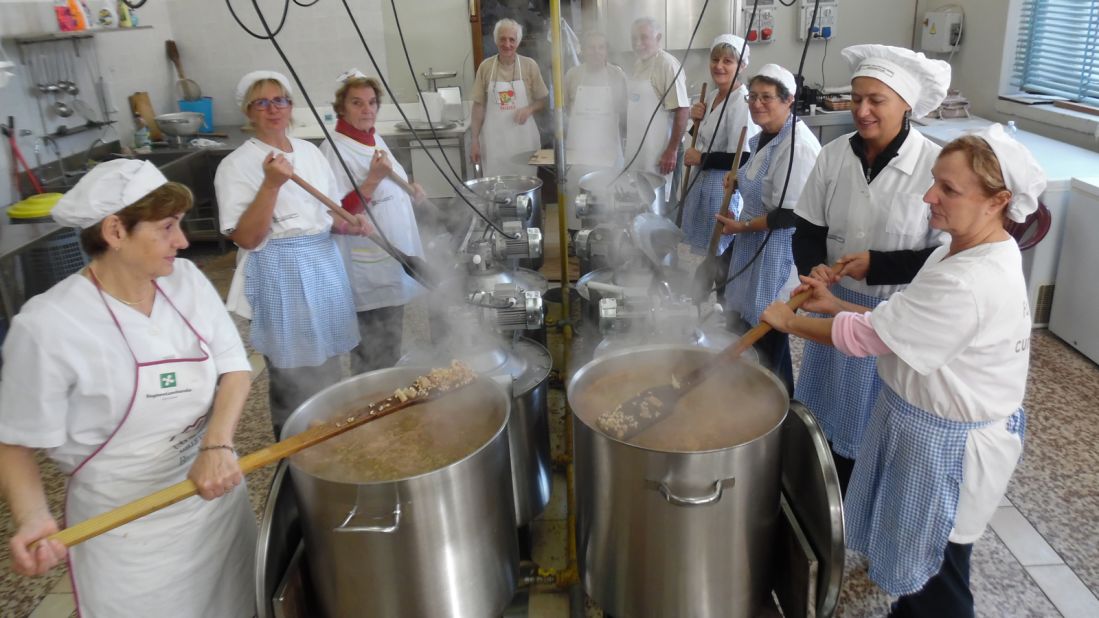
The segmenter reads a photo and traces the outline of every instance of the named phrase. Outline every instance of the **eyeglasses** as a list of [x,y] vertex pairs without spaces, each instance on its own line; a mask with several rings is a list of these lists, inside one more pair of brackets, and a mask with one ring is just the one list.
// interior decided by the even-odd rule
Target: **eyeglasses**
[[278,96],[271,99],[263,98],[255,99],[249,103],[249,107],[265,111],[272,105],[277,109],[284,109],[292,105],[292,100],[288,97]]
[[779,100],[779,97],[769,94],[760,95],[756,93],[750,93],[745,96],[745,100],[750,103],[759,102],[763,103],[764,105],[768,105],[777,100]]

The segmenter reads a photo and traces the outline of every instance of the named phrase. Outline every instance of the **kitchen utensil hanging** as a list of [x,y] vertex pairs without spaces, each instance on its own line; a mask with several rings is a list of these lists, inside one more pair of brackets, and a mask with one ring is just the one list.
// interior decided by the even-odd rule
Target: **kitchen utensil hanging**
[[174,65],[179,76],[177,83],[184,99],[188,101],[196,101],[202,99],[202,94],[201,89],[195,81],[186,77],[183,70],[178,49],[176,43],[172,40],[166,40],[165,45],[167,55]]
[[56,55],[56,49],[54,49],[55,54],[50,63],[53,74],[51,77],[51,88],[50,92],[54,98],[51,108],[56,115],[62,118],[67,118],[72,116],[74,112],[72,108],[58,97],[65,92],[64,88],[65,84],[60,78],[58,62]]

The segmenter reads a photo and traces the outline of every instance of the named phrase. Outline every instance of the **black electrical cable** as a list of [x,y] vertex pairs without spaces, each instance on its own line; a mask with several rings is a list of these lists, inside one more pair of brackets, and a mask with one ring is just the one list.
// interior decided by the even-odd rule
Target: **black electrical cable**
[[137,2],[133,0],[121,0],[122,3],[131,9],[136,9],[140,8],[146,4],[148,0],[141,0]]
[[822,77],[821,82],[821,89],[823,90],[827,84],[826,80],[825,63],[826,57],[827,59],[828,46],[830,38],[825,38],[824,49],[821,62],[821,73]]
[[[252,4],[264,30],[267,34],[267,39],[271,42],[277,53],[288,68],[293,79],[300,89],[310,109],[328,141],[332,144],[332,138],[323,122],[296,71],[276,39],[276,35],[271,30],[257,0],[251,0]],[[393,246],[378,224],[370,208],[364,208],[364,211],[374,227],[377,234],[371,239],[378,241],[379,246],[401,264],[402,268],[428,289],[432,288],[431,282],[424,279],[422,274],[412,267]],[[355,192],[363,204],[369,203],[362,194],[347,164],[338,148],[333,149],[344,171],[351,180]]]
[[[791,141],[790,156],[788,162],[787,171],[778,203],[779,208],[784,201],[787,193],[795,155],[797,120],[797,110],[796,93],[794,93],[795,99],[791,112],[792,120],[790,137]],[[812,14],[806,34],[806,38],[795,79],[796,84],[798,76],[804,84],[803,71],[809,45],[812,39],[811,33],[812,25],[816,20],[820,0],[815,0]],[[734,279],[746,272],[759,257],[768,244],[773,232],[769,227],[762,243],[750,260],[737,272],[727,277],[725,281],[726,285]],[[718,287],[715,282],[714,291]]]
[[686,49],[675,73],[660,98],[649,119],[638,145],[638,148],[630,159],[610,183],[611,186],[620,178],[621,178],[634,162],[639,155],[643,147],[649,131],[657,113],[662,109],[664,100],[667,95],[675,86],[676,82],[681,74],[696,35],[700,27],[710,0],[705,0],[691,35],[688,41]]
[[[231,0],[226,0],[226,4],[231,15],[238,25],[248,34],[254,38],[262,40],[267,40],[279,34],[285,25],[289,10],[290,0],[285,1],[283,10],[283,14],[278,27],[273,33],[270,33],[270,29],[266,28],[270,35],[264,36],[254,32],[245,25],[239,17],[233,8]],[[258,14],[260,8],[255,7]],[[263,24],[266,26],[265,19]]]
[[[416,131],[412,131],[412,136],[423,150],[443,178],[469,208],[473,210],[487,225],[507,239],[516,240],[520,238],[519,234],[512,235],[503,230],[480,211],[463,193],[464,185],[455,185],[442,167],[436,160],[425,143]],[[370,49],[360,28],[346,0],[341,0],[349,19],[361,42],[380,81],[394,103],[395,108],[408,126],[412,127],[411,121],[403,110]],[[315,109],[313,115],[317,115]]]
[[294,4],[295,4],[301,7],[306,8],[310,7],[316,4],[320,0],[312,0],[312,2],[305,3],[299,0],[293,0]]
[[[429,113],[426,103],[420,96],[421,101],[421,105],[428,123],[433,139],[449,169],[453,176],[463,183],[466,180],[457,172],[447,156],[435,129],[434,123]],[[418,92],[419,90],[418,81],[413,67],[411,61],[398,14],[395,0],[389,0],[393,11],[395,24],[409,71]]]

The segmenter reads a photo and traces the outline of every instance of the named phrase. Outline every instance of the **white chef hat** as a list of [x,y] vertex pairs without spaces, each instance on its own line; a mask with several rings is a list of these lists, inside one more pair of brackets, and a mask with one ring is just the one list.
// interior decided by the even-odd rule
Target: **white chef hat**
[[741,62],[746,65],[749,64],[750,56],[750,46],[745,45],[745,40],[741,37],[731,34],[723,34],[716,37],[711,44],[711,50],[721,44],[726,44],[730,46],[739,54],[743,48],[743,55],[741,58]]
[[351,68],[341,74],[337,79],[337,83],[341,86],[346,82],[353,79],[366,79],[369,77],[356,68]]
[[287,77],[278,72],[269,70],[256,70],[248,73],[241,78],[237,85],[235,93],[236,106],[241,107],[244,103],[244,99],[252,85],[261,80],[268,79],[272,79],[277,81],[281,84],[288,95],[292,94],[292,88]]
[[794,75],[782,66],[773,63],[769,63],[761,67],[754,77],[765,77],[773,80],[783,85],[791,95],[796,94],[796,81]]
[[1016,222],[1024,222],[1027,216],[1036,211],[1038,207],[1038,197],[1047,185],[1046,175],[1030,151],[1022,144],[1005,132],[1002,124],[994,124],[974,134],[984,140],[991,147],[997,158],[1007,189],[1013,194],[1007,210],[1007,217]]
[[945,61],[929,59],[923,54],[905,48],[875,44],[862,44],[848,47],[841,51],[853,70],[852,80],[857,77],[869,77],[877,79],[893,89],[912,109],[912,118],[921,118],[939,106],[947,93],[951,77],[951,65]]
[[51,212],[53,219],[62,226],[85,228],[91,227],[105,218],[136,202],[169,181],[151,162],[138,160],[120,159],[97,164],[94,168],[84,175],[74,187],[62,196]]

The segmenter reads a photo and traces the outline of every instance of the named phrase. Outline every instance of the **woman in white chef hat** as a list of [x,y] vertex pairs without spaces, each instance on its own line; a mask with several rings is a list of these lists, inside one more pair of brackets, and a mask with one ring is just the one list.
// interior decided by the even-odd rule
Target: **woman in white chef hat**
[[[738,239],[732,250],[725,299],[730,320],[743,320],[751,328],[758,324],[760,313],[774,300],[786,297],[797,281],[791,249],[791,240],[796,220],[793,210],[821,147],[815,135],[803,122],[794,123],[792,111],[796,92],[796,80],[791,72],[776,64],[766,64],[749,80],[747,99],[753,121],[761,127],[761,132],[750,139],[750,150],[756,154],[738,174],[743,206],[738,217],[731,212],[728,218],[717,215],[727,234],[738,234]],[[787,335],[771,330],[757,344],[765,363],[783,382],[791,394],[793,390],[792,364]],[[735,323],[733,330],[740,332],[746,329]]]
[[274,71],[255,71],[244,76],[237,85],[236,100],[254,128],[254,135],[220,162],[215,176],[221,231],[239,246],[237,264],[227,302],[230,310],[251,321],[251,345],[265,356],[269,378],[270,413],[276,439],[286,418],[308,397],[343,378],[340,357],[359,343],[352,292],[341,254],[329,232],[363,233],[370,229],[361,213],[359,229],[347,230],[333,224],[332,216],[323,204],[290,179],[294,173],[339,204],[340,199],[332,169],[316,145],[287,135],[292,112],[291,88],[286,77]]
[[[837,139],[823,146],[794,211],[798,218],[791,247],[799,274],[814,276],[832,285],[832,292],[845,301],[873,307],[909,282],[932,249],[946,240],[943,232],[930,228],[922,194],[931,183],[931,168],[941,148],[908,126],[910,117],[920,118],[938,106],[946,94],[950,79],[950,64],[902,48],[879,45],[856,45],[842,50],[852,69],[852,111],[857,131],[846,138]],[[794,396],[812,410],[829,440],[842,487],[845,491],[862,436],[881,383],[871,359],[849,358],[830,348],[807,342]],[[845,257],[839,271],[831,267]]]
[[[690,119],[700,121],[696,147],[687,149],[684,155],[684,164],[701,168],[683,207],[682,229],[693,253],[702,254],[707,251],[717,214],[724,196],[723,179],[732,166],[741,130],[747,126],[749,139],[759,133],[759,128],[752,120],[747,100],[748,90],[739,78],[749,65],[750,51],[743,38],[730,34],[724,34],[715,38],[711,46],[709,66],[711,75],[716,87],[709,92],[706,99],[693,105],[690,110]],[[717,249],[717,254],[722,254],[732,241],[732,235],[725,235]],[[729,211],[736,217],[740,209],[739,195],[735,195]],[[750,152],[750,145],[746,140],[744,162]]]
[[1044,173],[1026,148],[1006,135],[1001,125],[953,141],[944,148],[933,167],[934,182],[925,195],[932,227],[950,234],[950,245],[936,248],[909,286],[872,309],[834,297],[820,279],[801,278],[812,295],[803,307],[835,318],[796,317],[785,304],[775,303],[761,317],[780,330],[836,347],[841,354],[875,358],[884,384],[864,437],[845,502],[847,546],[869,556],[869,576],[890,595],[899,596],[890,616],[974,616],[968,579],[970,552],[999,504],[1022,451],[1025,420],[1022,406],[1029,361],[1030,318],[1020,250],[1003,226],[1007,219],[1020,222],[1037,209],[1039,195],[1046,185]]
[[[393,246],[407,255],[422,257],[424,252],[413,207],[413,198],[388,176],[391,172],[407,182],[407,174],[399,162],[394,159],[384,140],[374,130],[382,93],[380,83],[355,69],[350,69],[337,79],[334,108],[338,116],[333,142],[324,142],[319,148],[333,170],[337,193],[342,195],[342,205],[350,212],[358,214],[368,208],[380,231]],[[338,240],[352,286],[361,342],[350,353],[352,374],[356,374],[395,365],[401,354],[404,306],[423,291],[423,287],[403,271],[401,264],[371,239],[355,236],[343,235]],[[336,154],[337,148],[359,185],[357,193]],[[413,183],[416,201],[424,198],[423,188]],[[364,205],[359,198],[360,193],[369,202]]]
[[0,482],[17,530],[9,543],[14,571],[24,575],[41,575],[67,556],[61,543],[35,541],[59,530],[49,510],[33,451],[43,449],[69,479],[63,520],[72,525],[190,477],[198,486],[200,494],[75,546],[67,554],[78,609],[83,616],[127,616],[246,617],[254,615],[252,588],[256,526],[233,446],[233,435],[250,387],[250,368],[240,337],[216,290],[195,265],[176,254],[189,245],[180,228],[180,220],[193,203],[190,190],[169,181],[149,162],[122,160],[100,163],[58,202],[51,215],[61,225],[81,227],[81,245],[92,258],[89,266],[28,301],[13,321],[4,346],[4,378],[0,385]]

